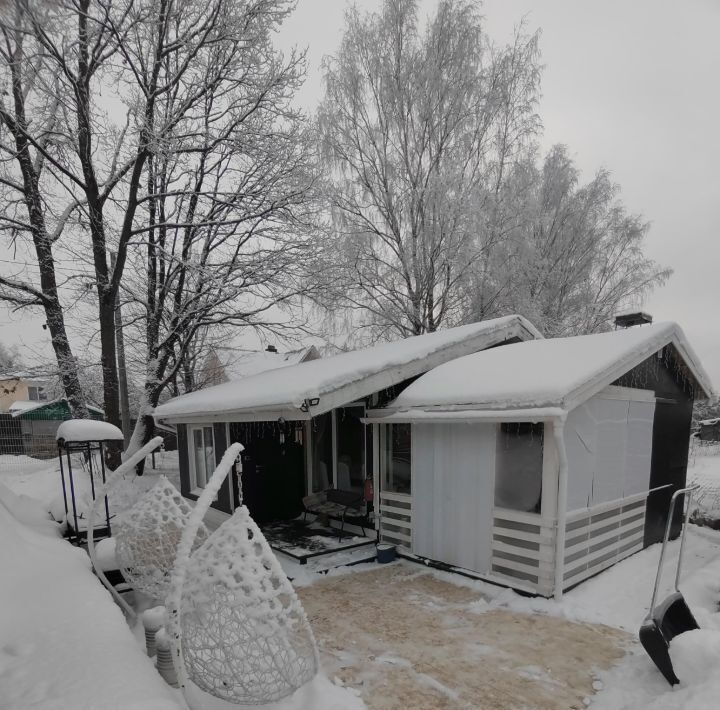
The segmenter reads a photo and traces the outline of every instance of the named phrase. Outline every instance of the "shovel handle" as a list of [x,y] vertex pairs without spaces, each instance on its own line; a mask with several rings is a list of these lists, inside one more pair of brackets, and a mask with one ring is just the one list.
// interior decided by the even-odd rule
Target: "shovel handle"
[[681,495],[689,493],[688,503],[686,508],[681,535],[681,541],[675,580],[675,590],[678,590],[685,536],[690,509],[690,502],[693,492],[698,488],[697,484],[675,491],[672,496],[668,514],[655,583],[651,600],[649,614],[652,614],[656,601],[660,583],[663,564],[667,545],[672,525],[672,520],[677,498]]

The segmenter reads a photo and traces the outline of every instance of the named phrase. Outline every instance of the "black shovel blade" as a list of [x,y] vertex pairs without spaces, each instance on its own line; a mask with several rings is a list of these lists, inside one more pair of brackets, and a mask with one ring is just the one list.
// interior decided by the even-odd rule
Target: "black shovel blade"
[[675,674],[669,654],[669,645],[673,638],[685,632],[699,628],[697,622],[680,592],[675,592],[653,609],[640,628],[639,637],[643,646],[650,657],[666,679],[672,685],[678,684],[679,680]]

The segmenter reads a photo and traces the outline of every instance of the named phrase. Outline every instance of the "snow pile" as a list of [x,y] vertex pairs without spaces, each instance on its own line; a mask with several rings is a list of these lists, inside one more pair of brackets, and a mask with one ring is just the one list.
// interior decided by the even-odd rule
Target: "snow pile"
[[121,613],[90,571],[87,554],[63,541],[40,533],[24,525],[11,514],[6,491],[0,491],[0,570],[0,703],[4,710],[59,710],[64,707],[79,710],[177,710],[179,705],[136,642]]
[[4,485],[0,483],[0,500],[12,513],[17,520],[38,531],[52,536],[59,537],[61,533],[61,528],[57,521],[53,520],[47,510],[35,500],[25,495],[17,495]]
[[[169,588],[170,577],[182,531],[191,512],[190,505],[164,475],[160,476],[156,484],[129,510],[120,515],[115,529],[116,559],[125,579],[135,588],[154,599],[164,600]],[[199,546],[207,537],[207,529],[202,524],[195,539],[195,545]]]
[[70,420],[62,422],[58,428],[56,434],[57,441],[74,442],[119,441],[124,441],[124,436],[121,430],[117,427],[107,422],[88,419]]
[[424,375],[409,386],[389,406],[395,410],[412,407],[466,405],[472,408],[485,409],[575,406],[570,401],[580,389],[593,385],[600,389],[669,343],[674,343],[693,374],[705,390],[711,390],[710,381],[686,341],[679,327],[673,322],[583,336],[525,341],[470,354],[439,366]]
[[[717,670],[720,666],[720,631],[700,628],[677,636],[672,642],[670,648],[670,655],[676,675],[681,679],[683,685],[692,686],[701,686],[708,682],[714,680]],[[720,683],[716,687],[720,691]]]

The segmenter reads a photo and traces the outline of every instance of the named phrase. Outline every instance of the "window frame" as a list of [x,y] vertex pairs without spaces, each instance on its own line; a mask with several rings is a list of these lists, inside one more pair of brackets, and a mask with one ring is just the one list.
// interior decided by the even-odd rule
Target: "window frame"
[[[47,401],[47,394],[44,387],[37,385],[27,385],[28,399],[29,401],[40,402]],[[35,394],[35,397],[33,397],[33,390]]]
[[[413,430],[412,423],[396,422],[382,425],[380,429],[380,450],[379,454],[380,474],[380,480],[381,490],[392,494],[410,497],[412,493],[412,444]],[[392,460],[392,427],[407,426],[408,428],[410,448],[409,449],[409,474],[408,478],[409,490],[405,491],[396,491],[397,487],[395,481],[395,472],[390,465]]]
[[[189,489],[191,494],[200,495],[205,488],[210,477],[215,470],[216,450],[214,427],[212,424],[197,424],[188,426]],[[207,448],[205,438],[205,429],[210,429],[212,438],[211,442],[213,461],[213,467],[211,471],[204,470],[205,478],[204,485],[199,486],[197,473],[196,462],[195,432],[200,431],[202,439],[202,447],[203,451]]]

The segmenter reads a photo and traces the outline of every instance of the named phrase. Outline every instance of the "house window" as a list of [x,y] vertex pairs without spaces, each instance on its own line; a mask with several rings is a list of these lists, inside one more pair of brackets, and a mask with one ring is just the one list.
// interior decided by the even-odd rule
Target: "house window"
[[400,424],[391,424],[385,428],[385,437],[382,460],[383,490],[406,494],[411,494],[411,424],[407,423]]
[[47,394],[42,386],[28,386],[28,399],[31,401],[47,401]]
[[213,431],[213,426],[206,426],[191,429],[191,453],[190,457],[191,463],[191,490],[204,489],[215,468],[215,453]]
[[518,423],[501,423],[498,434],[496,452],[495,481],[495,507],[526,512],[540,513],[542,484],[544,425],[540,423],[518,422]]

